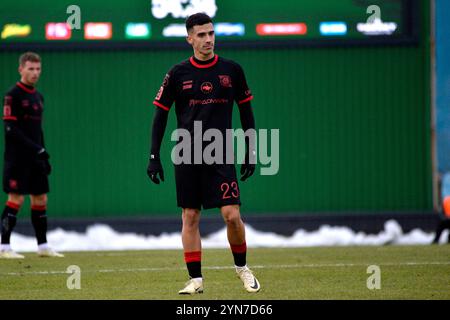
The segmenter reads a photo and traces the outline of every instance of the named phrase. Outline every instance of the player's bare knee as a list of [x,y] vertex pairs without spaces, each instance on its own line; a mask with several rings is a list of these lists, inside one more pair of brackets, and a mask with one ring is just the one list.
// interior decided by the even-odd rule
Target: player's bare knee
[[241,224],[241,220],[239,216],[237,216],[233,215],[233,216],[224,217],[224,219],[227,225],[232,228],[237,229],[239,228]]
[[182,217],[183,225],[184,227],[193,228],[198,227],[199,222],[200,218],[200,212],[198,209],[194,209],[184,208],[182,212]]
[[226,224],[232,227],[238,227],[241,223],[241,219],[239,209],[237,206],[226,206],[221,209],[223,218]]
[[46,194],[41,194],[43,195],[31,195],[30,197],[31,203],[32,205],[41,206],[45,206],[47,205],[47,201],[48,199]]
[[20,207],[23,205],[24,201],[24,197],[23,195],[15,194],[10,193],[9,195],[8,193],[8,202],[11,202],[15,204]]

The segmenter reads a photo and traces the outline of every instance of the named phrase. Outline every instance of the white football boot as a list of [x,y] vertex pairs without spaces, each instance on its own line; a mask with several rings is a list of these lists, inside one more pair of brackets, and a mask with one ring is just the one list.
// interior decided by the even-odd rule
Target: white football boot
[[0,250],[0,259],[24,259],[24,256],[13,251],[14,250],[8,249],[10,250]]
[[203,293],[203,283],[202,278],[192,278],[194,279],[190,279],[185,285],[185,288],[184,288],[177,293],[181,294],[199,294]]
[[258,292],[261,288],[261,287],[258,281],[250,269],[246,266],[242,267],[236,267],[236,271],[238,276],[241,280],[243,283],[245,289],[249,292],[253,293]]

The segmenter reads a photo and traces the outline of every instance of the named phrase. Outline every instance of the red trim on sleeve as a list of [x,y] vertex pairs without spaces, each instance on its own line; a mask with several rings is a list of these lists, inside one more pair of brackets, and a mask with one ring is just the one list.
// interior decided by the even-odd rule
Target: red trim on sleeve
[[168,111],[171,109],[167,107],[160,103],[156,101],[153,101],[153,104],[158,107],[162,108],[163,110]]
[[21,83],[19,82],[17,82],[17,86],[19,87],[28,93],[35,93],[36,89],[35,88],[31,89],[28,88]]
[[238,102],[238,104],[242,104],[246,102],[250,101],[254,98],[253,95],[248,97],[247,98],[242,100]]
[[201,260],[201,251],[196,251],[192,252],[184,252],[184,258],[186,263],[193,262],[200,262]]
[[17,117],[13,116],[5,116],[4,115],[3,120],[12,120],[17,121]]
[[193,57],[192,58],[191,56],[189,60],[192,65],[198,68],[208,68],[214,66],[217,62],[219,57],[217,56],[219,55],[215,55],[214,59],[211,63],[207,64],[199,64],[196,62],[195,61]]
[[10,201],[7,201],[6,206],[7,206],[13,209],[18,210],[20,209],[20,205]]

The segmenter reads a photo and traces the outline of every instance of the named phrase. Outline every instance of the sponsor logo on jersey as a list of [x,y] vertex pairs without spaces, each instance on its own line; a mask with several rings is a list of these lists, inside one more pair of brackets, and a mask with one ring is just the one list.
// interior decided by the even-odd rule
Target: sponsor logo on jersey
[[162,95],[164,90],[164,86],[161,86],[155,98],[155,100],[160,100],[160,99]]
[[29,107],[30,103],[29,100],[22,100],[21,103],[22,103],[22,107],[26,108]]
[[191,89],[193,85],[193,80],[186,80],[188,81],[184,81],[183,84],[182,90]]
[[23,119],[26,120],[37,121],[41,121],[42,119],[42,117],[38,115],[29,115],[27,114],[23,116]]
[[229,100],[227,99],[202,99],[204,100],[196,99],[191,99],[189,102],[189,106],[192,107],[198,104],[204,105],[209,104],[227,104]]

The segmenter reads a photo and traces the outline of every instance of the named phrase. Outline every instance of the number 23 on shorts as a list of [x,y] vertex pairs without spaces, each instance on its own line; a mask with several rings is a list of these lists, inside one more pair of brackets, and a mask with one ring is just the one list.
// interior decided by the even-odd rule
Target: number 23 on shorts
[[239,191],[237,182],[234,181],[229,184],[230,183],[222,183],[220,187],[223,194],[222,199],[237,198],[239,197]]

